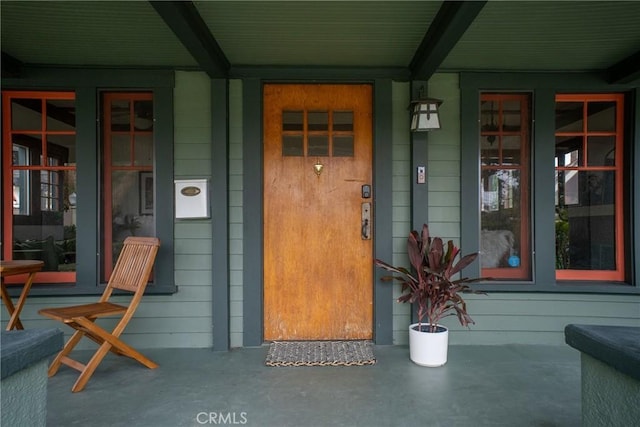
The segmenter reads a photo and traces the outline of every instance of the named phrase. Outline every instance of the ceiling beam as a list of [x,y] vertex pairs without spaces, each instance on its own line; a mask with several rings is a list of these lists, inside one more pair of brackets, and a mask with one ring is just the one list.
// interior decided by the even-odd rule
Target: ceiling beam
[[630,83],[640,78],[640,50],[630,56],[615,64],[606,70],[606,75],[607,81],[611,84],[623,84]]
[[194,5],[191,1],[148,1],[165,22],[210,78],[227,78],[230,66],[228,60]]
[[483,8],[487,1],[444,1],[426,33],[409,66],[413,80],[428,80],[435,72]]
[[22,71],[24,65],[23,62],[3,51],[1,53],[1,73],[2,77],[18,77],[21,75]]

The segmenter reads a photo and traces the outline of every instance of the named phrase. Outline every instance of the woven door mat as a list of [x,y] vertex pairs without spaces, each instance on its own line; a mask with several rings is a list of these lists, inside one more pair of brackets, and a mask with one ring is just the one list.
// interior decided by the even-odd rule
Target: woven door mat
[[376,361],[373,351],[373,345],[371,341],[275,341],[270,344],[265,363],[268,366],[280,367],[303,366],[355,366],[374,365]]

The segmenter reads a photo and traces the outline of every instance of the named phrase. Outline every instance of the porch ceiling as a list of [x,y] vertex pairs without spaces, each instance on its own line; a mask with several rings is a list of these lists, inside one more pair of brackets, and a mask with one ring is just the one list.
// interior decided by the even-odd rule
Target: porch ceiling
[[202,69],[213,77],[233,77],[242,74],[242,70],[259,66],[271,67],[392,69],[409,78],[425,79],[437,71],[535,71],[602,72],[610,82],[633,83],[640,81],[640,2],[628,1],[488,1],[455,2],[421,1],[229,1],[182,2],[152,1],[5,1],[0,2],[1,22],[2,76],[18,76],[25,65]]

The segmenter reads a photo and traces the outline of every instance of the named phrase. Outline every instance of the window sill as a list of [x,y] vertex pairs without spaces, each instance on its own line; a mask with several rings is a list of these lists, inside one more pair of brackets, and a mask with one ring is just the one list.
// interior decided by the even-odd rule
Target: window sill
[[[45,297],[58,296],[62,297],[73,296],[98,296],[103,294],[106,285],[102,285],[90,287],[81,287],[74,284],[57,284],[53,285],[43,284],[34,284],[29,293],[28,298],[37,297]],[[178,285],[157,285],[149,284],[145,292],[146,295],[170,295],[178,292]],[[18,298],[22,290],[22,286],[9,286],[8,291],[12,298]],[[126,292],[120,292],[116,290],[114,294],[122,293],[127,294]]]
[[490,292],[529,292],[552,293],[582,293],[605,294],[619,294],[640,295],[640,287],[628,284],[617,282],[564,282],[546,283],[542,284],[529,282],[497,281],[493,282],[484,282],[470,286],[475,290]]

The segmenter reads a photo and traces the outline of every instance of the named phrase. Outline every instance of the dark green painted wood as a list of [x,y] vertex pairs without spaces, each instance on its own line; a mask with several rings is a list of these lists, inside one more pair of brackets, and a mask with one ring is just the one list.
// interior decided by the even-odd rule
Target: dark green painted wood
[[408,67],[331,67],[319,66],[297,67],[253,66],[232,66],[229,72],[230,78],[261,78],[265,80],[274,80],[294,82],[303,82],[311,80],[318,80],[348,82],[356,82],[371,81],[377,79],[392,79],[398,81],[405,81],[409,80],[410,72]]
[[173,180],[174,127],[173,122],[174,111],[173,104],[173,88],[164,87],[153,89],[154,105],[154,200],[156,200],[154,213],[155,223],[155,232],[161,243],[154,268],[154,283],[146,289],[175,289],[174,268],[174,197],[172,189],[174,185]]
[[[425,167],[425,172],[428,177],[429,169],[428,171],[429,163],[428,148],[429,132],[413,132],[411,135],[411,169],[410,173],[411,179],[411,218],[412,230],[421,230],[423,224],[429,224],[428,209],[429,205],[428,201],[429,179],[423,184],[417,184],[417,169],[420,165]],[[422,96],[427,95],[426,90],[428,83],[426,80],[415,80],[411,82],[410,92],[412,100],[418,99]],[[412,305],[411,315],[412,323],[417,322],[417,309]],[[407,109],[407,128],[410,129],[411,111]]]
[[212,78],[227,78],[230,64],[223,51],[211,33],[207,25],[202,18],[194,4],[190,1],[149,1],[151,5],[200,65],[205,72]]
[[[417,184],[417,167],[424,166],[428,176],[428,138],[429,132],[413,132],[411,135],[411,180],[412,178],[411,190],[412,230],[420,230],[423,224],[428,223],[428,198],[429,180],[424,184]],[[416,80],[411,83],[411,100],[419,99],[422,88],[426,93],[427,81],[421,80]],[[410,118],[411,112],[407,110],[407,119],[406,123],[408,130],[410,127]]]
[[263,158],[262,135],[262,82],[258,79],[244,79],[243,84],[243,115],[242,119],[243,145],[243,210],[245,214],[243,220],[243,294],[243,320],[244,346],[258,346],[263,344],[263,244],[262,167]]
[[[555,109],[548,106],[555,105],[555,91],[546,88],[535,91],[535,103],[533,107],[533,116],[535,120],[533,124],[532,157],[530,164],[532,175],[532,189],[531,194],[533,205],[531,221],[534,247],[534,254],[532,258],[539,266],[555,266],[555,250],[548,250],[555,247],[555,200],[554,193],[547,190],[555,187],[555,171],[548,165],[553,165],[555,160],[555,143],[542,143],[537,137],[534,141],[535,135],[555,135]],[[533,270],[535,283],[556,285],[554,268],[538,268]]]
[[640,88],[636,88],[633,92],[633,111],[631,115],[634,124],[633,135],[634,144],[631,151],[631,156],[630,163],[632,167],[631,173],[628,181],[633,183],[633,187],[630,192],[633,216],[630,226],[634,237],[631,250],[634,255],[634,262],[629,264],[631,270],[629,274],[640,289],[639,277],[640,273]]
[[76,175],[76,185],[78,197],[77,222],[76,258],[77,256],[76,287],[86,287],[93,292],[102,292],[102,289],[97,290],[99,280],[98,269],[99,260],[96,248],[100,247],[98,233],[94,230],[100,230],[98,200],[95,196],[99,180],[99,168],[94,167],[99,163],[98,143],[96,129],[96,123],[98,100],[98,94],[94,88],[83,87],[76,90],[76,154],[77,158]]
[[3,89],[11,88],[20,89],[70,89],[83,87],[96,88],[138,89],[143,88],[153,88],[168,87],[173,88],[175,84],[173,70],[143,70],[99,68],[87,68],[83,69],[75,68],[49,67],[25,67],[20,78],[2,78],[2,85]]
[[229,307],[230,302],[229,289],[229,277],[228,186],[228,161],[229,151],[228,147],[229,139],[228,125],[229,107],[229,94],[228,79],[211,79],[212,151],[212,169],[211,193],[212,235],[213,248],[212,253],[212,274],[213,288],[212,292],[213,340],[213,351],[228,351],[230,346],[230,330]]
[[[461,201],[460,205],[461,213],[461,229],[460,246],[466,254],[480,251],[480,220],[478,209],[480,205],[479,184],[480,169],[479,160],[479,135],[477,117],[479,117],[479,94],[477,89],[473,87],[470,88],[461,84],[460,95],[461,120],[460,124],[461,144],[460,162],[461,166],[460,193]],[[480,262],[474,262],[465,269],[465,277],[480,277]]]
[[472,23],[485,5],[487,1],[444,1],[428,29],[410,64],[411,78],[427,80],[432,76]]
[[[374,184],[373,188],[375,221],[374,246],[374,257],[387,260],[392,258],[392,80],[376,80],[374,88]],[[386,274],[382,269],[374,268],[374,333],[375,343],[381,345],[388,345],[393,344],[393,290],[391,285],[379,279]]]
[[[605,92],[628,91],[632,87],[626,84],[610,85],[605,82],[602,75],[585,73],[460,73],[461,103],[461,135],[462,139],[461,168],[462,172],[461,181],[461,246],[470,251],[478,250],[480,228],[478,211],[479,201],[479,142],[477,123],[479,115],[479,96],[481,91],[534,91],[533,108],[536,115],[534,124],[533,147],[534,190],[532,194],[532,203],[536,216],[531,220],[536,241],[533,268],[534,282],[490,282],[474,285],[476,289],[495,291],[636,294],[640,293],[640,285],[635,276],[630,276],[627,284],[578,282],[564,283],[555,281],[554,240],[555,232],[553,195],[535,189],[546,189],[554,187],[553,164],[553,147],[555,124],[555,92]],[[638,126],[639,121],[638,104],[636,100],[635,115],[633,162],[635,168],[632,172],[637,175],[640,161]],[[640,223],[637,186],[633,186],[635,192],[635,209],[627,214],[631,226],[629,231],[636,233]],[[629,252],[627,261],[638,271],[639,258],[637,238],[633,244],[635,249]],[[469,267],[468,275],[472,277],[479,273],[480,267],[475,263]],[[552,162],[545,165],[545,160]]]
[[606,71],[607,81],[610,83],[630,83],[640,78],[640,50],[634,54],[613,65]]

